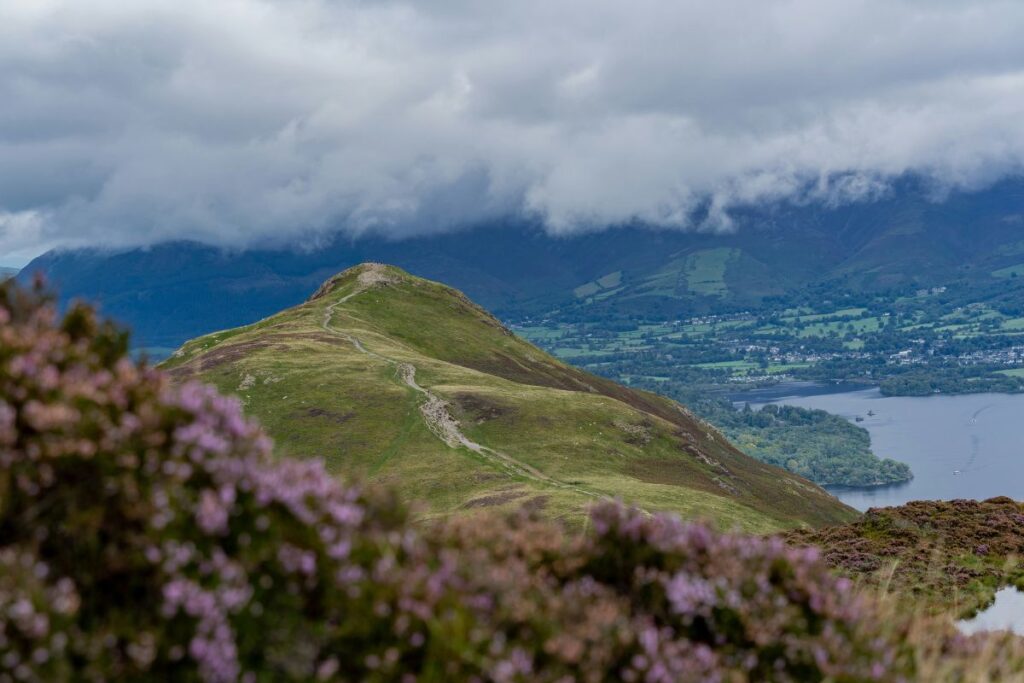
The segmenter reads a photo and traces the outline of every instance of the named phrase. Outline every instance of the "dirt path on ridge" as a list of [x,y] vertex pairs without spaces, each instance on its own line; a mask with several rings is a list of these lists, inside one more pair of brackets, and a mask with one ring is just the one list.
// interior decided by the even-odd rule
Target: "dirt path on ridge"
[[454,448],[463,447],[481,456],[500,469],[512,475],[523,477],[545,484],[574,491],[581,494],[598,498],[608,497],[553,478],[530,465],[505,454],[473,441],[463,434],[457,421],[451,413],[448,403],[428,389],[418,384],[416,380],[416,369],[414,365],[381,355],[366,348],[357,337],[331,326],[331,322],[336,308],[370,288],[376,281],[364,283],[361,275],[360,282],[363,286],[326,307],[321,325],[326,332],[343,337],[359,352],[395,366],[398,376],[404,384],[425,397],[419,408],[427,428],[449,447]]

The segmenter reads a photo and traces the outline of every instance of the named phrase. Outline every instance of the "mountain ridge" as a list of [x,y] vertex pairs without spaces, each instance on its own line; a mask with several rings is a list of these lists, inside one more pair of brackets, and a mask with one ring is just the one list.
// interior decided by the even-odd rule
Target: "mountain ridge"
[[479,507],[534,507],[551,516],[577,521],[592,501],[619,496],[649,509],[670,509],[691,517],[708,517],[719,524],[766,531],[849,520],[856,514],[810,482],[747,458],[715,430],[669,399],[628,389],[560,362],[519,338],[457,290],[409,275],[394,266],[358,265],[331,278],[305,303],[249,326],[202,337],[186,344],[163,365],[179,381],[197,378],[238,395],[249,412],[262,421],[286,454],[325,457],[334,472],[398,484],[411,499],[425,500],[430,516]]
[[561,317],[586,318],[635,315],[665,318],[755,308],[770,298],[823,281],[853,291],[949,284],[958,281],[993,283],[998,270],[1024,264],[1024,180],[1011,179],[979,192],[955,192],[939,203],[926,189],[904,182],[880,200],[839,206],[780,204],[737,211],[737,231],[718,234],[651,229],[643,226],[614,226],[602,232],[562,236],[549,236],[538,223],[520,220],[499,221],[454,232],[396,240],[372,236],[353,238],[337,235],[318,249],[304,252],[268,248],[233,251],[192,243],[166,243],[141,249],[48,252],[31,263],[18,276],[24,280],[41,270],[67,299],[82,298],[101,303],[107,313],[133,326],[140,346],[178,346],[186,339],[218,329],[244,324],[301,302],[316,286],[342,269],[366,261],[392,262],[417,275],[454,284],[504,319],[542,316],[556,310]]

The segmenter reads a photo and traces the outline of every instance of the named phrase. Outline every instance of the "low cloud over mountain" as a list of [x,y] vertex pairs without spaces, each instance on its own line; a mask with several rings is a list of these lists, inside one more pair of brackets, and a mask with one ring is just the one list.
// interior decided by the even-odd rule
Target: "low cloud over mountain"
[[1019,170],[1024,156],[1024,6],[1020,2],[936,0],[653,2],[538,0],[498,3],[439,0],[423,3],[364,0],[0,0],[0,255],[27,257],[53,245],[140,244],[181,237],[234,245],[286,240],[313,243],[324,230],[377,231],[397,235],[436,230],[510,214],[536,215],[555,233],[589,229],[631,220],[698,229],[731,229],[733,206],[783,198],[846,202],[884,193],[889,179],[911,171],[932,179],[937,190],[978,186]]

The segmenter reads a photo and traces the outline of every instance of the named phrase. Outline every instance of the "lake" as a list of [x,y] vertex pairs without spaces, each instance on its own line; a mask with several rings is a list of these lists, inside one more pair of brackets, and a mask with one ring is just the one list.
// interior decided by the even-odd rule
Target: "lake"
[[971,634],[983,631],[1011,630],[1020,635],[1024,635],[1024,622],[1020,619],[1024,611],[1024,594],[1013,587],[1006,587],[997,592],[994,603],[971,619],[962,620],[957,623],[958,628],[964,633]]
[[771,402],[826,410],[853,420],[860,416],[864,421],[857,423],[870,431],[874,453],[907,463],[913,471],[914,480],[903,484],[863,489],[830,488],[831,492],[848,504],[860,510],[872,507],[900,505],[912,500],[969,498],[984,499],[999,496],[1024,499],[1024,395],[993,394],[917,397],[883,397],[877,389],[823,387],[819,385],[780,385],[760,394],[734,395],[733,400],[750,401],[755,407]]

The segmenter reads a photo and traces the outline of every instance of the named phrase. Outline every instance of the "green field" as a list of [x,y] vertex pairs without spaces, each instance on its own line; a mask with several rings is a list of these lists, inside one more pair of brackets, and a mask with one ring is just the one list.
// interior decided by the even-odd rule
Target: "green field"
[[639,291],[643,294],[676,297],[686,294],[720,297],[727,295],[729,290],[726,280],[727,267],[739,254],[738,250],[723,247],[697,251],[671,260],[661,269],[646,279]]
[[878,317],[861,318],[861,319],[814,323],[798,330],[797,335],[802,338],[813,337],[839,336],[848,332],[859,334],[875,332],[881,328],[881,321]]
[[622,281],[622,271],[616,271],[591,282],[584,284],[572,290],[576,298],[586,298],[600,293],[604,296],[609,296],[617,292]]
[[841,318],[846,318],[857,317],[867,312],[866,308],[859,307],[845,309],[829,313],[799,315],[781,318],[786,322],[811,322]]
[[706,363],[699,363],[694,366],[706,369],[725,369],[737,371],[746,371],[758,367],[757,364],[743,360],[736,360],[732,361],[725,361]]
[[1019,264],[1001,269],[992,272],[992,275],[997,278],[1010,278],[1024,276],[1024,264]]
[[[860,357],[843,364],[836,375],[820,367],[835,360],[825,355],[876,353],[884,362],[899,351],[930,348],[933,354],[917,359],[917,363],[954,365],[957,354],[970,348],[958,349],[959,344],[970,344],[974,339],[1002,337],[1005,345],[1024,344],[1024,317],[1014,317],[987,302],[942,305],[901,297],[907,309],[882,300],[874,309],[863,306],[836,307],[826,299],[824,311],[809,306],[789,307],[772,314],[745,313],[721,316],[705,316],[663,323],[645,322],[634,328],[612,332],[597,322],[524,327],[519,330],[527,338],[567,359],[612,377],[670,376],[684,383],[719,384],[727,380],[740,383],[766,381],[770,375],[819,380],[848,378],[851,370],[858,380],[879,381],[863,372],[864,362]],[[998,358],[984,370],[976,363],[981,375],[998,370]],[[879,336],[887,338],[887,349],[878,349]],[[962,381],[960,388],[974,390],[974,385]],[[945,381],[942,391],[949,391],[953,385]],[[684,377],[687,371],[704,373]],[[950,354],[945,359],[937,350]]]
[[715,249],[699,251],[687,257],[685,274],[688,289],[692,292],[708,296],[724,296],[729,292],[725,280],[726,268],[729,263],[736,256],[737,250],[728,248]]

